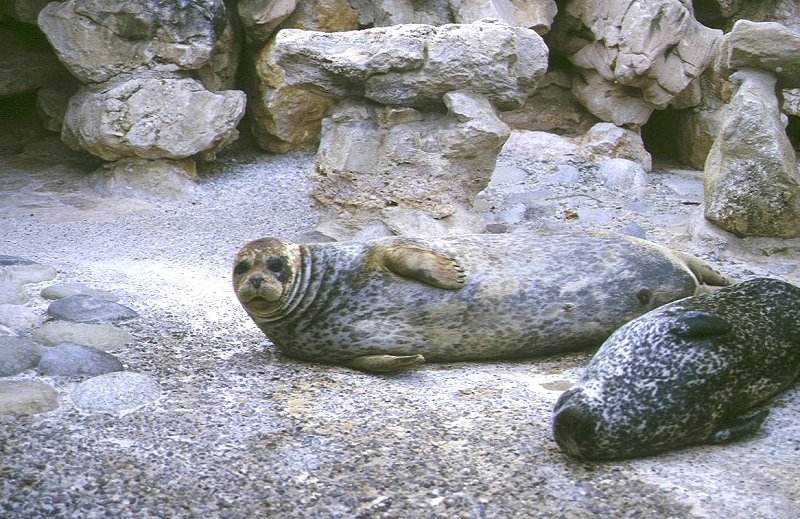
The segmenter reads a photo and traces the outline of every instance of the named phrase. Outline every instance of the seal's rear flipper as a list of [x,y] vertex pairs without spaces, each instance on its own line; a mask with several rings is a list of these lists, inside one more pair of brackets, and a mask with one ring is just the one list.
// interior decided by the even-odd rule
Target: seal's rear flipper
[[729,286],[736,281],[723,274],[701,259],[689,254],[679,251],[673,251],[683,262],[697,279],[699,286],[697,293],[704,293],[712,291],[720,287]]
[[354,358],[344,362],[345,366],[358,370],[377,373],[388,373],[404,371],[412,369],[420,365],[425,362],[424,356],[420,355],[397,356],[393,355],[367,355]]
[[441,289],[453,290],[461,288],[466,284],[466,273],[456,260],[436,251],[413,244],[400,242],[389,245],[378,245],[373,248],[367,261],[369,266],[378,270],[388,271]]
[[745,437],[753,434],[759,429],[769,413],[769,409],[764,409],[753,414],[734,418],[727,426],[714,432],[709,439],[707,443],[716,444],[725,443],[738,440]]

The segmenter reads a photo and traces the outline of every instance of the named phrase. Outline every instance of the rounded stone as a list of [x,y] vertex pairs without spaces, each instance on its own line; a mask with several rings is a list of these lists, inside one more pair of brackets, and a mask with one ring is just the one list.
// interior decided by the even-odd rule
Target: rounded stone
[[25,284],[30,283],[35,283],[47,281],[54,279],[58,273],[55,268],[49,266],[33,263],[35,264],[18,264],[6,267],[0,275],[0,280],[9,282]]
[[135,318],[139,315],[133,310],[123,305],[110,301],[100,299],[86,295],[74,295],[55,301],[49,305],[47,312],[52,318],[81,323],[93,323],[116,322]]
[[65,342],[44,349],[38,367],[38,373],[44,375],[67,376],[95,376],[123,370],[123,365],[115,356],[98,349],[87,346]]
[[77,409],[88,412],[103,412],[115,414],[125,414],[136,410],[158,399],[162,393],[159,383],[153,378],[145,374],[123,371],[97,376],[80,383],[71,394],[72,401]]
[[55,410],[59,407],[58,400],[58,394],[55,389],[46,384],[30,381],[0,381],[0,415],[24,415],[37,414]]
[[90,324],[61,321],[51,321],[34,330],[32,336],[37,343],[50,346],[63,342],[69,342],[107,350],[121,347],[134,341],[132,333],[108,323],[100,324]]
[[23,305],[29,301],[29,294],[22,284],[13,282],[0,282],[0,304],[8,304]]
[[12,376],[34,367],[38,364],[41,354],[41,348],[30,339],[17,337],[4,337],[0,336],[0,376]]
[[87,295],[99,299],[111,301],[115,301],[118,299],[112,292],[104,290],[90,288],[80,283],[71,282],[59,284],[49,286],[42,290],[41,295],[43,298],[52,300],[61,299],[75,295]]
[[42,322],[42,318],[37,312],[30,308],[25,306],[12,304],[0,304],[0,325],[3,325],[13,330],[25,330],[39,326]]

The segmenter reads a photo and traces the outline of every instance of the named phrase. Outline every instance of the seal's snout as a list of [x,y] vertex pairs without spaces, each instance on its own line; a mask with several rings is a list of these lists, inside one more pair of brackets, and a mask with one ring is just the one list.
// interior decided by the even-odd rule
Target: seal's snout
[[259,275],[255,275],[249,278],[249,283],[253,288],[257,289],[261,287],[261,286],[264,281],[264,277]]
[[589,458],[595,444],[596,423],[588,405],[579,399],[580,394],[573,389],[563,394],[557,403],[553,418],[553,434],[556,442],[563,451],[572,456],[583,458]]

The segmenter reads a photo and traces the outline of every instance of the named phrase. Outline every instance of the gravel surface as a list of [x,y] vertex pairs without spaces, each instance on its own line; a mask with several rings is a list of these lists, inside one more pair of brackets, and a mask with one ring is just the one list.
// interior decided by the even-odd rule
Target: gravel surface
[[[577,379],[591,351],[516,362],[433,364],[396,376],[373,376],[337,367],[298,362],[279,356],[239,306],[229,285],[232,255],[248,240],[272,234],[291,238],[315,228],[316,215],[309,205],[305,180],[314,158],[304,152],[275,157],[242,148],[201,169],[201,182],[181,200],[100,198],[86,180],[96,164],[73,158],[56,164],[41,157],[0,156],[0,254],[22,256],[60,269],[56,281],[28,286],[32,294],[53,283],[77,282],[112,292],[141,316],[121,325],[133,334],[135,341],[114,351],[128,370],[152,376],[162,386],[160,399],[126,415],[78,411],[69,397],[82,378],[45,376],[29,371],[11,378],[44,382],[57,389],[61,405],[56,411],[30,416],[0,416],[0,517],[47,517],[707,517],[792,518],[800,516],[800,483],[796,477],[800,454],[800,392],[795,388],[777,399],[762,431],[749,440],[725,446],[695,447],[651,458],[618,462],[586,463],[564,457],[550,437],[550,414],[557,396]],[[513,230],[524,227],[624,228],[704,257],[734,276],[770,275],[798,283],[797,241],[736,240],[701,223],[697,172],[664,168],[649,175],[648,187],[635,193],[594,187],[594,170],[581,171],[569,185],[531,179],[537,168],[501,156],[501,166],[526,172],[496,183],[487,195],[489,220]],[[49,301],[36,296],[28,305],[43,314]],[[523,196],[508,205],[510,193]]]

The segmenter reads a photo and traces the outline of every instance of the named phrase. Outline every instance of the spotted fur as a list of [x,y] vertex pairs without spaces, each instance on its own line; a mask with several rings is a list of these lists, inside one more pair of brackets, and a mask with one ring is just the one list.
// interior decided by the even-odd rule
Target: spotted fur
[[645,314],[620,328],[601,347],[574,388],[564,393],[555,406],[553,422],[554,437],[562,449],[573,456],[591,459],[608,459],[644,456],[691,444],[721,443],[741,438],[758,430],[768,413],[759,406],[794,383],[800,374],[800,288],[778,280],[759,278],[669,304]]
[[[393,237],[361,242],[295,244],[275,238],[260,239],[245,246],[234,261],[234,288],[245,309],[278,348],[289,356],[319,362],[341,363],[367,355],[422,356],[432,362],[532,356],[577,349],[599,344],[623,323],[658,306],[695,293],[701,283],[687,259],[651,242],[614,234],[564,234],[482,235],[418,239]],[[695,257],[691,263],[713,270]],[[712,281],[728,283],[722,275]],[[252,285],[254,278],[260,287],[255,291]],[[263,298],[256,297],[259,291],[268,294]]]

